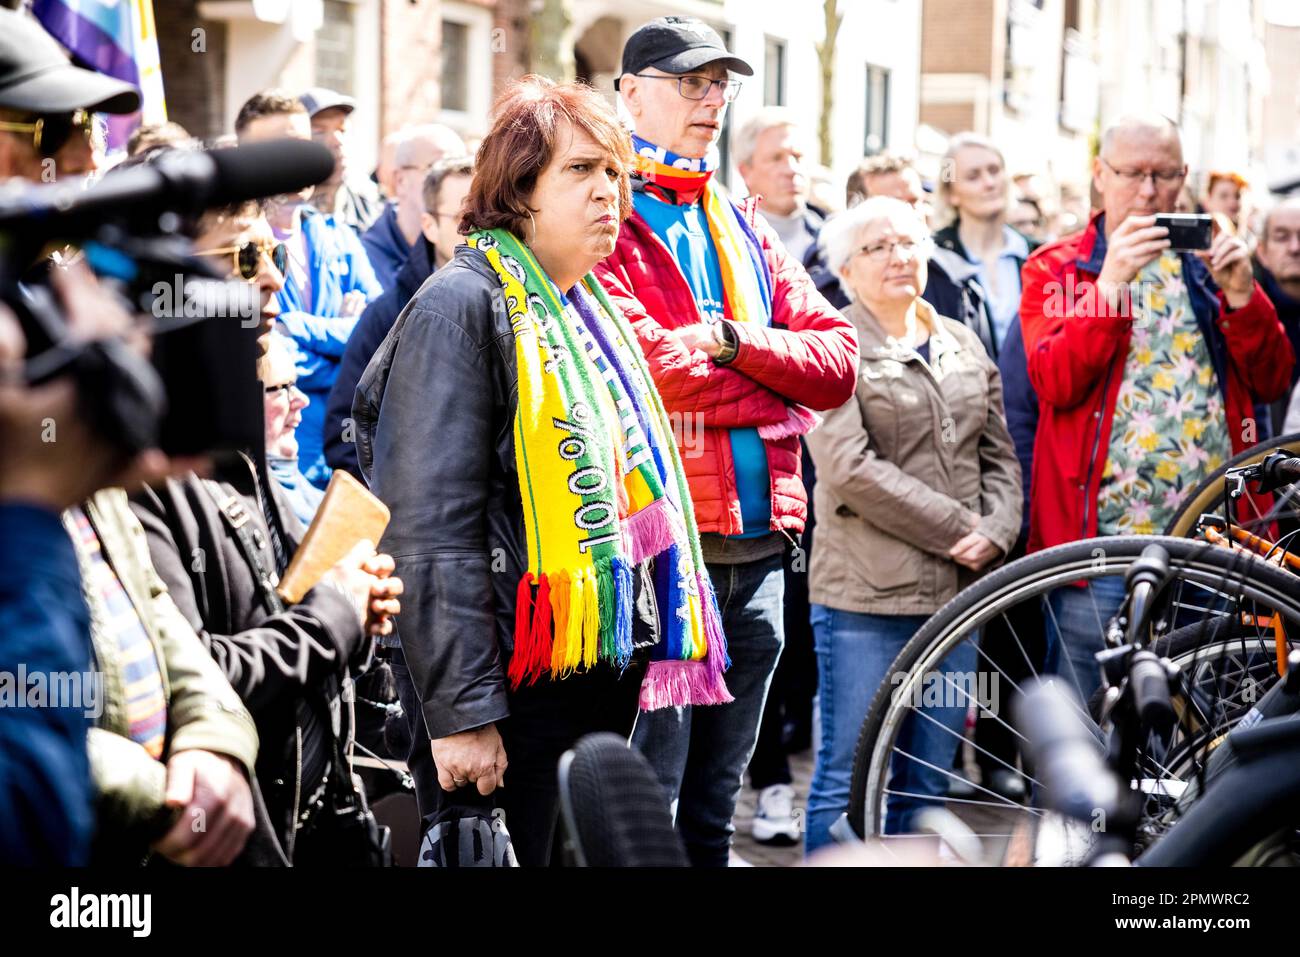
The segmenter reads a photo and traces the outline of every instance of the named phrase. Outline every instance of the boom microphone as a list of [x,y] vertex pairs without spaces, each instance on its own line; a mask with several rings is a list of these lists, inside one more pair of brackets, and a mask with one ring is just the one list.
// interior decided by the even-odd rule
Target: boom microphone
[[293,192],[326,180],[334,169],[334,159],[325,147],[306,140],[282,139],[223,149],[168,151],[152,162],[108,175],[88,189],[79,181],[43,186],[22,186],[0,189],[0,232],[26,243],[79,239],[93,234],[108,221],[149,233],[158,232],[158,219],[167,212],[195,216],[209,208]]

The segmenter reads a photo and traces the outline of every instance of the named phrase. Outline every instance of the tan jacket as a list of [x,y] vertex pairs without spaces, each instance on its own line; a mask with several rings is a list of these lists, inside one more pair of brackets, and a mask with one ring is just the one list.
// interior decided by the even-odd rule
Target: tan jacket
[[939,316],[921,299],[917,304],[931,323],[930,362],[886,339],[885,333],[863,305],[852,303],[844,311],[859,333],[861,358],[854,399],[825,416],[824,424],[806,438],[816,466],[815,506],[817,521],[811,559],[810,601],[841,610],[881,614],[931,614],[979,575],[951,561],[946,553],[967,531],[963,516],[968,509],[982,516],[978,529],[1006,554],[1020,532],[1022,503],[1019,467],[1005,421],[999,372],[974,333],[953,320]]
[[[102,677],[102,712],[87,736],[90,763],[98,794],[99,832],[96,839],[96,857],[104,864],[139,858],[171,822],[172,815],[163,805],[168,757],[186,749],[208,750],[234,759],[251,775],[257,757],[258,737],[253,720],[192,627],[176,607],[152,563],[143,530],[121,488],[109,488],[97,493],[83,505],[101,543],[103,555],[117,574],[151,642],[158,661],[167,708],[167,736],[163,760],[156,760],[129,736],[123,669],[116,646],[104,636],[105,607],[102,597],[85,589],[96,666]],[[76,533],[71,517],[64,516],[85,580],[92,560]]]

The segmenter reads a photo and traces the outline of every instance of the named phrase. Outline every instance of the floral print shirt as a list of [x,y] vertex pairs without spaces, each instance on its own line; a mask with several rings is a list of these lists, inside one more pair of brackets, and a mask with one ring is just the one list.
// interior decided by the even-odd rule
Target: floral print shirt
[[1231,448],[1221,392],[1206,343],[1197,324],[1183,278],[1181,258],[1167,251],[1139,272],[1132,303],[1135,315],[1131,342],[1118,397],[1098,502],[1098,535],[1161,533],[1191,488],[1228,458]]

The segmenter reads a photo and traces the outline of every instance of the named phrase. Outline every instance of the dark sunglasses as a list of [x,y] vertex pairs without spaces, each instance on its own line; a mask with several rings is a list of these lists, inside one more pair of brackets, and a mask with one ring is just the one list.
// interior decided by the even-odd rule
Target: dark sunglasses
[[26,122],[0,121],[0,131],[31,135],[34,149],[44,157],[52,157],[66,144],[76,129],[89,141],[97,128],[94,114],[84,110],[78,110],[71,113],[45,115]]
[[269,256],[271,263],[283,278],[286,274],[288,263],[288,252],[284,243],[262,243],[250,240],[240,245],[197,251],[196,255],[215,255],[232,254],[234,259],[235,270],[242,279],[251,282],[256,279],[260,271],[261,259],[263,255]]

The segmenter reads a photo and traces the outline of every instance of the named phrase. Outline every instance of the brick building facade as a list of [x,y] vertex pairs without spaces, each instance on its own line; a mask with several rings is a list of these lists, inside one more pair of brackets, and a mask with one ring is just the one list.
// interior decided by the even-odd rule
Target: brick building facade
[[154,5],[169,116],[206,140],[228,132],[240,104],[255,91],[275,84],[296,91],[312,85],[329,85],[357,98],[359,106],[355,122],[358,159],[370,163],[383,136],[410,123],[446,122],[468,138],[483,134],[491,101],[504,83],[528,71],[528,0],[284,0],[278,4],[256,4],[249,0],[169,0]]

